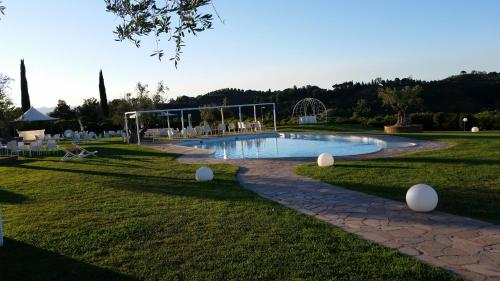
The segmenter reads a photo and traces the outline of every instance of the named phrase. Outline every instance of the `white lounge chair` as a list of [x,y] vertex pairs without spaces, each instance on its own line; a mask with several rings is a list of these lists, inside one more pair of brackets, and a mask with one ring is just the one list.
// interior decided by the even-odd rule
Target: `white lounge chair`
[[95,151],[91,152],[75,144],[71,144],[62,148],[62,149],[65,153],[65,154],[61,159],[61,161],[68,161],[74,159],[80,159],[85,158],[91,156],[96,156],[96,155],[98,151]]

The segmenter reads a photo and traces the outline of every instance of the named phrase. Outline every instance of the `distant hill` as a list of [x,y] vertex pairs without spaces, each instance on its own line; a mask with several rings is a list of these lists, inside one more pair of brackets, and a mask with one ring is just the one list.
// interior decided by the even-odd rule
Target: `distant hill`
[[[377,90],[381,87],[400,87],[420,84],[423,88],[422,96],[424,100],[422,107],[415,110],[422,112],[439,112],[474,113],[489,110],[500,110],[500,73],[494,72],[489,73],[474,71],[452,76],[442,80],[430,81],[415,80],[411,78],[388,80],[377,78],[367,83],[362,83],[350,81],[333,85],[331,89],[325,89],[315,86],[294,87],[277,91],[267,91],[245,90],[232,88],[222,89],[195,97],[179,96],[162,107],[167,108],[192,107],[215,104],[235,104],[273,102],[277,103],[279,118],[287,117],[291,115],[294,104],[301,99],[308,97],[317,98],[324,102],[327,108],[331,111],[332,115],[350,117],[359,107],[360,102],[363,106],[363,114],[368,117],[393,113],[389,109],[383,106],[377,95]],[[246,113],[251,114],[252,109],[248,109]]]
[[53,111],[55,107],[37,107],[37,111],[38,110],[43,113],[46,114],[47,114]]

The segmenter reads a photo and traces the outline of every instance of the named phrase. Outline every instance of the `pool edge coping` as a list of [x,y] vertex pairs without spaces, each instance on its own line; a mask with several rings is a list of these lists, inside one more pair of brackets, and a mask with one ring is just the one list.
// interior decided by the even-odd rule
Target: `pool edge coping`
[[[378,139],[387,142],[395,142],[395,140],[416,144],[408,147],[388,148],[383,148],[377,151],[363,154],[339,156],[335,156],[335,160],[348,161],[358,161],[372,159],[398,156],[403,154],[445,149],[454,146],[454,144],[446,142],[414,139],[404,136],[386,135],[380,134],[337,132],[284,132],[274,132],[251,135],[246,135],[248,138],[263,135],[272,135],[282,133],[307,134],[330,135],[350,135],[360,137],[368,137]],[[206,162],[217,163],[236,164],[242,161],[277,160],[282,161],[294,161],[309,162],[316,161],[317,157],[287,157],[265,158],[222,159],[209,157],[215,152],[213,150],[196,148],[188,146],[180,145],[184,141],[175,143],[144,143],[143,146],[154,148],[170,153],[179,154],[179,159],[194,159],[205,160]],[[221,136],[212,140],[217,140],[237,138],[242,136]]]

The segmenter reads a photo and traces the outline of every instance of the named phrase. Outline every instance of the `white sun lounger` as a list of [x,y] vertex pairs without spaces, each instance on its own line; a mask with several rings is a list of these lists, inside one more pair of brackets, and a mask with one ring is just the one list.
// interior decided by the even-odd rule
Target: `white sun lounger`
[[69,145],[62,148],[62,149],[65,153],[65,154],[61,159],[61,161],[67,161],[77,158],[75,159],[80,159],[85,158],[91,156],[96,156],[96,155],[98,151],[95,151],[91,152],[75,144],[71,144]]

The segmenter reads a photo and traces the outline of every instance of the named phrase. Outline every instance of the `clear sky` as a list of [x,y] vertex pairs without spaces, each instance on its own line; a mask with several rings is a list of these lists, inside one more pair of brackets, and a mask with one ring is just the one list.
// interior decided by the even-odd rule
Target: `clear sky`
[[[335,83],[351,80],[366,81],[377,77],[388,78],[412,76],[419,79],[440,79],[463,70],[500,71],[500,1],[496,0],[338,0],[213,0],[225,23],[215,22],[215,28],[188,40],[178,70],[167,58],[161,62],[149,56],[155,47],[146,41],[140,49],[128,42],[115,42],[113,30],[118,21],[115,16],[105,12],[104,0],[3,0],[7,12],[0,21],[0,72],[8,75],[16,80],[10,95],[16,104],[20,104],[19,69],[20,59],[25,58],[31,103],[34,107],[53,106],[62,98],[72,105],[79,105],[84,98],[98,97],[98,71],[103,68],[109,100],[132,90],[137,80],[153,85],[163,79],[170,88],[169,96],[204,94],[209,91],[229,87],[249,89],[279,89],[310,84],[328,88]],[[162,42],[168,59],[174,47],[171,42]]]

